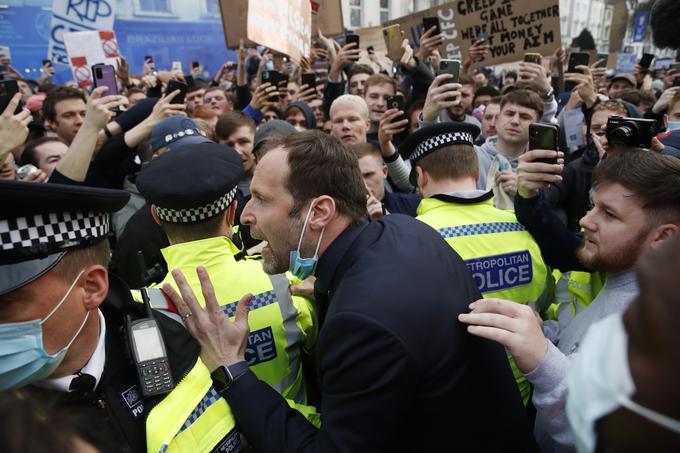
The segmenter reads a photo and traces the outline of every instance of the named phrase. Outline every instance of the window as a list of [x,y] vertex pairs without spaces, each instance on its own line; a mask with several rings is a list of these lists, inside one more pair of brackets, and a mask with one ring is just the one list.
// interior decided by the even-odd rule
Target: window
[[220,10],[218,0],[205,0],[206,4],[206,11],[207,15],[213,15],[217,16],[220,15]]
[[361,0],[350,0],[349,4],[350,6],[350,27],[361,27],[362,23],[361,4]]
[[387,22],[389,19],[389,0],[380,0],[380,22],[383,23]]
[[135,8],[136,12],[140,13],[163,14],[172,14],[171,0],[135,0]]

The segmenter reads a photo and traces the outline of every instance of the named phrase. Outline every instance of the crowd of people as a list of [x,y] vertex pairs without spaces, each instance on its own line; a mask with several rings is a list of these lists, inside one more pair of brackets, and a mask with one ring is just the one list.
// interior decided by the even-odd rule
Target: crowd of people
[[[487,41],[475,41],[456,73],[440,70],[443,35],[426,29],[417,45],[403,38],[400,61],[391,62],[348,41],[316,35],[310,56],[296,62],[271,50],[240,45],[237,62],[226,62],[209,81],[196,64],[190,74],[163,70],[146,58],[140,75],[121,57],[116,68],[117,89],[55,84],[49,62],[38,81],[26,80],[4,60],[3,81],[16,81],[20,89],[0,115],[0,391],[2,451],[156,452],[317,451],[677,451],[680,447],[680,395],[675,384],[679,337],[674,324],[680,304],[675,280],[680,260],[680,67],[657,70],[638,64],[633,73],[613,72],[598,62],[568,67],[572,49],[498,69],[479,63],[490,54]],[[657,1],[652,19],[679,12],[672,2]],[[539,133],[553,133],[554,147],[536,140]]]

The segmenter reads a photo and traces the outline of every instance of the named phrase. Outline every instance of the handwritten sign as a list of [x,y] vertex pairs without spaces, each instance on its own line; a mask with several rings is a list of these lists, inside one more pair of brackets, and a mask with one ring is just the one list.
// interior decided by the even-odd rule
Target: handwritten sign
[[341,0],[311,0],[312,18],[312,33],[315,34],[319,28],[324,35],[328,37],[340,35],[344,33],[344,25],[342,11]]
[[56,65],[69,65],[70,61],[64,41],[64,33],[97,30],[113,30],[115,7],[115,0],[53,0],[52,9],[52,20],[50,30],[50,38],[48,50],[48,58]]
[[114,31],[80,31],[82,32],[64,33],[63,36],[64,46],[66,49],[73,75],[79,86],[84,87],[88,87],[93,84],[90,69],[92,65],[100,63],[109,64],[117,68],[117,59],[119,56],[118,45]]
[[288,55],[291,59],[299,61],[302,56],[309,56],[311,44],[311,8],[309,0],[289,0],[285,3],[278,0],[248,0],[247,36],[250,40]]
[[475,66],[486,66],[522,60],[525,53],[529,52],[549,55],[560,46],[559,0],[460,0],[441,5],[387,22],[386,25],[399,23],[407,38],[417,45],[423,33],[422,20],[423,16],[438,16],[440,23],[440,28],[444,36],[444,42],[440,50],[442,58],[462,60],[467,51],[481,33],[485,33],[489,36],[490,54],[482,61],[478,62]]

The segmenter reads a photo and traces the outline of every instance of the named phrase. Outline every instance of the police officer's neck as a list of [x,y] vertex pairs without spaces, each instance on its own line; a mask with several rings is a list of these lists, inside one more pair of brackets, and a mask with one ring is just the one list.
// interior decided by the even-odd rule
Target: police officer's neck
[[92,310],[89,315],[84,327],[68,350],[62,362],[57,368],[50,378],[56,378],[73,375],[80,371],[91,359],[97,347],[101,332],[100,317],[97,310]]
[[454,178],[434,179],[430,175],[425,185],[421,185],[420,190],[424,198],[428,198],[438,194],[442,194],[454,192],[461,192],[475,190],[477,189],[476,183],[476,179],[471,177]]

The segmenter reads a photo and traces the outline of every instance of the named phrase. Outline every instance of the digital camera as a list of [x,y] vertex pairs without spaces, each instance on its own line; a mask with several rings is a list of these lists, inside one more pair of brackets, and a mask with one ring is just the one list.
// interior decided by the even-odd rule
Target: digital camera
[[608,118],[606,135],[608,143],[619,146],[643,148],[650,149],[652,138],[656,135],[657,131],[656,121],[650,119],[630,118],[626,118],[619,116],[612,116]]

